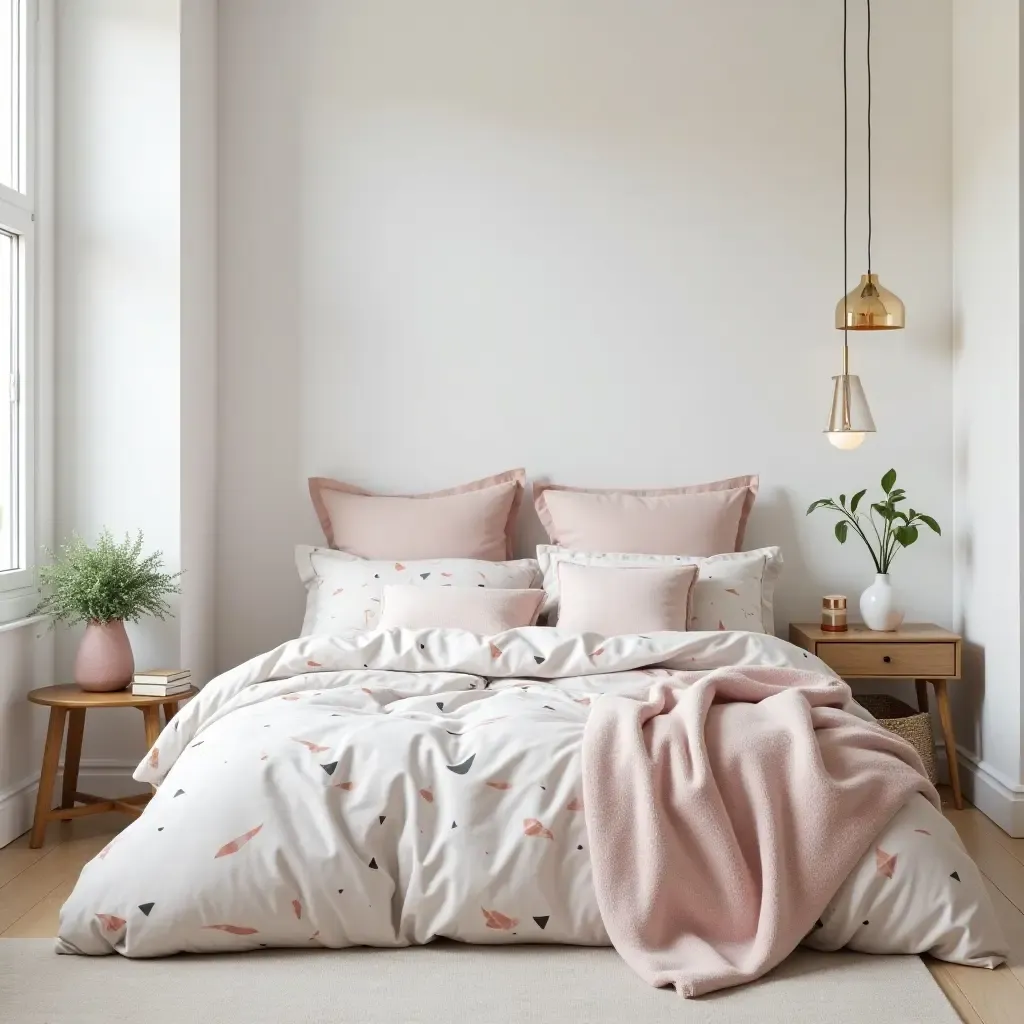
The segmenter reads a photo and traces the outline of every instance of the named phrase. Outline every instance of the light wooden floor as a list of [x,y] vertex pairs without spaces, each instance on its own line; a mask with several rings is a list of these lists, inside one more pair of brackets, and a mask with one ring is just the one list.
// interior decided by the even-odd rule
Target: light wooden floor
[[[984,874],[989,891],[1011,947],[1010,965],[991,971],[954,965],[925,958],[931,972],[966,1024],[1020,1024],[1024,1017],[1024,840],[1010,838],[973,807],[959,812],[947,805],[943,809]],[[59,909],[71,891],[82,866],[102,849],[111,836],[128,824],[125,816],[109,814],[49,826],[45,845],[40,850],[29,850],[27,833],[0,851],[0,938],[50,937],[56,935]]]

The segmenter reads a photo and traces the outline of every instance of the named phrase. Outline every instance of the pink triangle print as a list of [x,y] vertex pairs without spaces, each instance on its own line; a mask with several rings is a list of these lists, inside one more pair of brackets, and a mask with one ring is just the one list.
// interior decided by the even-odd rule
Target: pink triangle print
[[237,838],[229,842],[220,848],[215,855],[214,859],[219,858],[237,853],[238,851],[260,832],[263,826],[260,824]]
[[898,855],[889,853],[880,847],[875,848],[876,869],[878,874],[890,879],[893,877],[897,863]]

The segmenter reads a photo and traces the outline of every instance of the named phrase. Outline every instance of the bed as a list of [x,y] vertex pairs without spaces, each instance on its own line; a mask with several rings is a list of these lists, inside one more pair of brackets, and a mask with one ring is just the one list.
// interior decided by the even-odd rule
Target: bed
[[[843,686],[823,663],[780,638],[735,630],[621,636],[610,638],[528,626],[488,638],[453,629],[359,631],[293,640],[218,677],[172,720],[134,775],[158,787],[146,811],[87,865],[60,915],[58,953],[146,957],[267,947],[404,946],[443,937],[473,943],[610,944],[595,888],[582,761],[583,737],[593,709],[608,698],[643,700],[657,684],[685,687],[709,673],[739,667],[806,672],[825,685]],[[814,948],[931,954],[955,962],[993,967],[1003,960],[1004,944],[977,869],[932,800],[914,792],[878,834],[865,837],[863,857],[816,917],[803,941]],[[847,713],[871,718],[847,701]]]
[[134,775],[158,788],[146,811],[87,865],[60,915],[58,953],[136,957],[280,947],[404,946],[444,938],[470,943],[611,944],[646,982],[694,996],[759,978],[803,943],[821,950],[916,953],[988,968],[1002,962],[1006,949],[978,871],[945,818],[915,750],[873,722],[826,664],[774,635],[773,591],[783,562],[778,547],[739,551],[759,484],[752,476],[666,490],[609,492],[548,485],[534,487],[537,512],[553,543],[537,546],[537,559],[513,559],[513,535],[526,473],[515,470],[428,495],[376,496],[340,481],[312,477],[310,490],[329,548],[296,547],[296,567],[308,593],[301,636],[216,678],[168,724]]

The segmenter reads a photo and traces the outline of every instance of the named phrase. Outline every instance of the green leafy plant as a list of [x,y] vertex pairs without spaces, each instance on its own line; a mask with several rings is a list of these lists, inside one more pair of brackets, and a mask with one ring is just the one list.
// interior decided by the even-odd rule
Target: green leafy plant
[[[919,536],[919,524],[923,524],[936,534],[941,534],[940,526],[932,517],[908,507],[906,511],[899,508],[906,500],[904,489],[896,487],[896,472],[891,468],[881,479],[880,484],[885,496],[883,500],[870,505],[867,515],[859,511],[867,489],[860,490],[851,497],[848,505],[845,493],[840,495],[838,501],[830,498],[818,499],[809,506],[807,515],[821,508],[838,512],[844,517],[835,524],[835,535],[841,544],[845,544],[851,527],[867,546],[878,574],[887,574],[897,552],[915,543]],[[874,533],[874,542],[867,534],[865,525]]]
[[137,621],[144,616],[151,615],[163,620],[171,610],[164,598],[181,590],[176,581],[182,573],[169,574],[162,571],[163,557],[160,551],[142,557],[143,534],[140,530],[134,541],[126,534],[123,542],[116,542],[108,529],[104,528],[93,547],[76,534],[57,553],[46,551],[53,563],[40,568],[40,581],[49,592],[35,609],[35,614],[47,614],[54,620],[71,624],[82,621],[110,622],[116,620]]

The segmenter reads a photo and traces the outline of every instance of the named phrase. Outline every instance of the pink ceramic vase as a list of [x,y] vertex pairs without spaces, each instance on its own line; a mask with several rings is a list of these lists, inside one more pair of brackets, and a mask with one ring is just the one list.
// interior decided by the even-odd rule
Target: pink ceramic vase
[[108,692],[124,689],[131,683],[134,672],[134,658],[123,620],[104,622],[93,620],[88,623],[77,652],[74,668],[75,683],[83,690],[94,692]]

